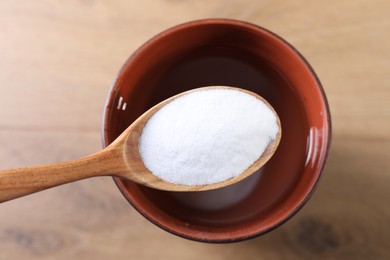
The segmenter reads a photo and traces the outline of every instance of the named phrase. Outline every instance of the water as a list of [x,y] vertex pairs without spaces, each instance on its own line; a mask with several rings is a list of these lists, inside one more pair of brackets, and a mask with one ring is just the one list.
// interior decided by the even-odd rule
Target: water
[[144,195],[164,212],[178,219],[190,224],[214,227],[219,226],[231,226],[244,220],[250,220],[269,213],[276,204],[287,196],[303,170],[307,152],[309,131],[305,121],[303,106],[303,101],[296,94],[288,81],[275,70],[270,62],[264,60],[250,52],[221,46],[215,46],[196,50],[190,53],[183,58],[163,61],[163,74],[158,66],[152,69],[142,81],[143,86],[138,89],[139,95],[145,104],[146,108],[139,105],[141,101],[133,100],[138,103],[138,108],[132,109],[132,102],[130,101],[128,112],[122,114],[119,121],[124,122],[123,129],[141,113],[140,107],[145,110],[163,100],[184,91],[199,87],[218,85],[239,87],[253,91],[264,97],[274,108],[280,118],[282,126],[282,138],[278,150],[262,170],[249,179],[230,187],[212,191],[196,193],[176,193],[153,190],[145,187],[140,187]]

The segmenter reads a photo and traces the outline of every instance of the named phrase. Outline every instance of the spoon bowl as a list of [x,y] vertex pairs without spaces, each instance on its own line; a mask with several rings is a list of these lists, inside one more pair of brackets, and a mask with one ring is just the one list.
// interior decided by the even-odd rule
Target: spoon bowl
[[[275,152],[281,139],[281,126],[280,121],[276,113],[270,104],[262,97],[250,91],[234,87],[220,86],[215,86],[211,87],[207,87],[199,88],[184,92],[174,96],[161,102],[147,111],[125,130],[117,140],[119,142],[123,142],[119,145],[124,147],[124,160],[129,170],[120,174],[122,176],[149,187],[161,190],[172,191],[205,191],[220,188],[234,184],[250,176],[265,164],[272,156]],[[251,95],[258,99],[267,105],[276,116],[278,128],[278,132],[276,136],[268,145],[263,153],[252,165],[239,175],[224,181],[212,184],[194,186],[190,186],[170,183],[163,180],[154,175],[147,169],[142,160],[138,147],[138,142],[144,126],[153,115],[157,111],[167,104],[184,95],[197,91],[212,88],[221,88],[237,90]],[[111,144],[117,147],[116,141]]]
[[[76,160],[48,165],[17,169],[0,171],[0,202],[10,200],[52,187],[71,182],[91,177],[102,176],[113,176],[126,178],[134,182],[156,189],[168,191],[202,191],[220,188],[236,183],[251,175],[264,165],[273,155],[280,141],[281,135],[281,130],[280,121],[276,113],[266,100],[252,92],[237,88],[216,86],[218,87],[210,87],[200,88],[184,92],[165,100],[151,108],[143,114],[135,121],[110,145],[103,150],[92,155]],[[236,177],[218,183],[195,186],[180,185],[164,181],[149,171],[144,164],[139,151],[138,144],[144,127],[148,121],[156,112],[169,103],[182,96],[206,88],[223,88],[239,90],[253,96],[266,104],[277,117],[278,132],[275,138],[270,142],[262,155],[249,167],[242,173]]]

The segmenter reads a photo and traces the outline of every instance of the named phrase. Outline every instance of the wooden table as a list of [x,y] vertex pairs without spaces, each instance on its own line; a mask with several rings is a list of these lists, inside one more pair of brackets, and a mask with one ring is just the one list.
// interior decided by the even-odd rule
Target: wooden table
[[385,0],[315,1],[294,0],[272,1],[245,0],[235,1],[212,0],[200,1],[157,0],[153,1],[107,1],[91,0],[69,1],[22,1],[2,0],[0,6],[0,164],[2,169],[73,159],[98,151],[101,146],[101,118],[107,92],[121,65],[134,50],[153,35],[176,24],[200,18],[219,17],[240,19],[261,25],[279,34],[299,49],[311,63],[322,81],[330,103],[333,120],[333,142],[329,160],[321,182],[313,198],[296,217],[272,233],[249,241],[234,244],[218,245],[203,244],[179,238],[159,229],[147,221],[128,205],[110,178],[98,178],[70,184],[0,205],[0,259],[276,259],[390,259],[390,33],[390,2]]

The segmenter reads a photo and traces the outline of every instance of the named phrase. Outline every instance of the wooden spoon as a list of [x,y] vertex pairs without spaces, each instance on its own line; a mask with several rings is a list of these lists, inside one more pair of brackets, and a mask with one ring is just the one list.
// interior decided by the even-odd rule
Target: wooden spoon
[[166,104],[179,97],[190,92],[200,90],[196,89],[174,96],[158,104],[147,111],[129,126],[116,140],[103,150],[99,152],[83,158],[76,160],[47,165],[0,171],[0,202],[2,202],[20,197],[49,188],[56,186],[91,177],[102,176],[113,176],[122,177],[143,185],[162,190],[173,191],[201,191],[219,188],[233,184],[249,176],[255,172],[267,162],[273,155],[280,141],[281,135],[280,121],[272,107],[263,98],[252,92],[241,89],[236,89],[254,96],[267,104],[277,117],[279,129],[277,136],[268,146],[265,151],[258,160],[242,173],[238,176],[219,183],[199,186],[191,186],[172,184],[161,179],[152,174],[145,166],[140,155],[138,147],[138,141],[141,135],[143,128],[151,116]]

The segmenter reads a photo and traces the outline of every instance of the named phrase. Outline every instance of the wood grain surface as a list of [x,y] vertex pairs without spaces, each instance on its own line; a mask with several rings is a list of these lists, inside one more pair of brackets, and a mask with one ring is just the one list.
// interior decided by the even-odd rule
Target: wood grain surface
[[252,240],[235,244],[213,245],[194,242],[176,237],[152,225],[128,205],[110,178],[90,179],[52,189],[0,205],[0,259],[276,259],[390,259],[390,66],[390,1],[384,0],[309,1],[299,0],[264,1],[252,0],[229,1],[217,0],[200,1],[196,0],[110,1],[97,0],[43,1],[1,0],[0,8],[0,168],[4,169],[74,159],[98,151],[101,146],[101,118],[107,92],[121,65],[134,50],[153,35],[178,23],[201,18],[219,17],[240,19],[261,25],[281,35],[300,50],[318,73],[329,99],[333,120],[333,142],[329,160],[319,187],[310,202],[291,220],[273,232]]

